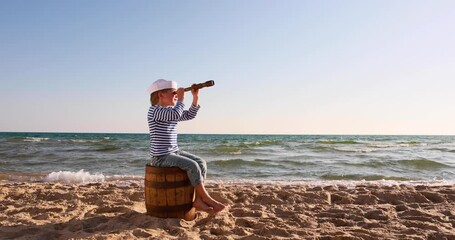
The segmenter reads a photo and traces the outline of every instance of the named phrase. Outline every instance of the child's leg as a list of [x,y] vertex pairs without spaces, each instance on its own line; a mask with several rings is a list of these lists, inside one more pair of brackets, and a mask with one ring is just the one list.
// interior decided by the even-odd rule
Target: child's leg
[[[155,165],[159,167],[178,167],[186,171],[191,183],[195,188],[196,194],[196,198],[193,206],[200,210],[211,212],[212,211],[218,212],[224,209],[226,207],[217,201],[210,197],[205,188],[203,182],[204,178],[201,173],[201,169],[199,163],[192,159],[178,154],[173,153],[168,155],[161,157],[155,162]],[[196,157],[202,165],[204,169],[206,169],[206,165],[205,161],[197,157]]]
[[178,167],[187,172],[187,174],[192,185],[195,186],[199,185],[203,181],[203,177],[201,174],[201,170],[198,164],[198,163],[191,159],[174,153],[172,153],[165,156],[160,157],[154,164],[155,166],[160,167]]
[[185,157],[189,158],[195,161],[199,166],[201,170],[201,174],[204,180],[206,179],[207,169],[207,164],[205,160],[197,156],[187,152],[183,151],[179,151],[178,154]]
[[[201,210],[208,211],[214,210],[212,211],[218,212],[224,209],[225,207],[223,204],[215,200],[211,197],[210,196],[206,190],[204,184],[204,180],[202,183],[196,186],[195,185],[196,194],[196,198],[194,204],[197,206],[203,206],[198,208]],[[206,178],[207,169],[207,165],[206,161],[201,158],[197,156],[184,151],[179,151],[179,155],[187,157],[197,162],[201,170],[201,175],[203,176],[203,180],[207,179]],[[207,209],[205,206],[212,208],[213,209]]]

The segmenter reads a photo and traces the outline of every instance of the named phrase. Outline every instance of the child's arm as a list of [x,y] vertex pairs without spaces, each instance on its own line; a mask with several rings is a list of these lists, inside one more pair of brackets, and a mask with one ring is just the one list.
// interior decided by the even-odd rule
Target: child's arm
[[153,116],[153,120],[162,121],[177,121],[182,117],[184,110],[184,106],[183,102],[179,101],[178,101],[176,105],[173,107],[157,107],[154,112]]
[[196,117],[198,111],[200,107],[198,104],[197,106],[192,104],[188,110],[183,111],[183,113],[179,121],[183,121],[190,120]]
[[199,89],[192,89],[192,93],[193,97],[192,105],[190,106],[189,110],[185,110],[182,115],[179,121],[183,121],[190,120],[196,117],[198,111],[200,107],[198,103],[198,97]]

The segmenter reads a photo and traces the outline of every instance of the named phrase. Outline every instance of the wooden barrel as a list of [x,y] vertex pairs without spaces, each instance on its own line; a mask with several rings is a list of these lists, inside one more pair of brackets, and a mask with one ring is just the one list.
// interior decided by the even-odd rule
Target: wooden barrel
[[145,200],[147,212],[148,215],[163,218],[176,218],[188,220],[193,220],[195,217],[195,209],[193,208],[194,194],[194,188],[191,184],[187,175],[187,172],[177,167],[170,167],[164,168],[151,166],[147,164],[146,166],[145,181]]

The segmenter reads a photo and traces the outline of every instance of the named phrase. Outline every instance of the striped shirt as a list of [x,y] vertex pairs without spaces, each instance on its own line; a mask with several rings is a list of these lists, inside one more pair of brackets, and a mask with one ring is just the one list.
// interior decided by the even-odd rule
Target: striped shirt
[[168,154],[179,150],[177,143],[177,123],[180,121],[191,120],[195,117],[200,107],[192,105],[188,110],[184,110],[184,106],[183,102],[178,101],[174,107],[163,107],[158,105],[154,105],[149,108],[148,115],[148,121],[150,136],[150,156],[159,156]]

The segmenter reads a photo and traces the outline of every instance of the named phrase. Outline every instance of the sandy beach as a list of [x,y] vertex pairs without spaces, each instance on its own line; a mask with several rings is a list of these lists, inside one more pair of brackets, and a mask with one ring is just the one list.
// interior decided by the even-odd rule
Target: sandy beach
[[141,184],[118,185],[106,183],[94,183],[85,185],[53,183],[0,183],[0,239],[455,239],[455,186],[391,185],[360,184],[351,186],[339,185],[320,186],[273,184],[208,184],[208,189],[213,197],[229,205],[227,209],[213,216],[200,211],[194,221],[187,221],[176,219],[159,219],[145,214],[144,189]]

